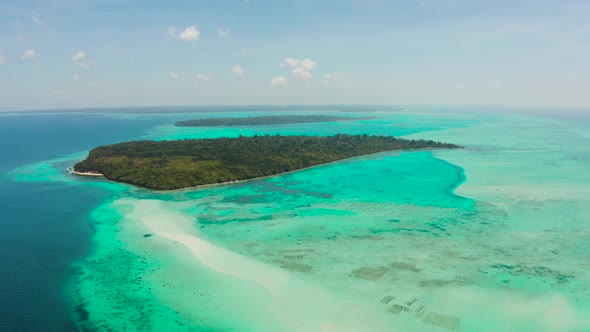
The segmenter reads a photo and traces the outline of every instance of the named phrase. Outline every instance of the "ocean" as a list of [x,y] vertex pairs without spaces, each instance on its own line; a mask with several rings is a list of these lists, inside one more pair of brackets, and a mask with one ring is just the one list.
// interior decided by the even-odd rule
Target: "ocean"
[[[235,109],[161,109],[78,112],[0,114],[0,256],[0,331],[125,330],[226,331],[586,331],[590,329],[590,261],[587,254],[590,219],[590,118],[563,110],[546,111],[439,107],[395,109],[390,107],[335,106],[322,108],[248,109],[248,115],[313,114],[374,117],[355,121],[249,127],[191,128],[173,126],[175,120],[246,115]],[[430,139],[463,145],[465,149],[443,151],[394,151],[341,161],[284,175],[218,187],[161,192],[95,179],[74,177],[64,172],[94,147],[127,140],[232,137],[268,133],[286,135],[374,134]]]

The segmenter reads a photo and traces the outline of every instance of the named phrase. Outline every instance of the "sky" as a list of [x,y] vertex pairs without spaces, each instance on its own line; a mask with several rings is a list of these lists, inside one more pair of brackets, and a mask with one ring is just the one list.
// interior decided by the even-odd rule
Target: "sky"
[[201,0],[75,0],[0,0],[0,110],[181,105],[249,105],[360,104],[401,105],[408,104],[557,107],[590,108],[590,0]]

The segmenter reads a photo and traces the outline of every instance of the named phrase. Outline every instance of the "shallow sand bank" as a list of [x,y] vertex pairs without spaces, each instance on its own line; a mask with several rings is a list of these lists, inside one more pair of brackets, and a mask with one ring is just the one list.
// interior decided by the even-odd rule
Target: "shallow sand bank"
[[[227,286],[235,294],[255,292],[256,299],[249,301],[232,301],[226,298],[219,298],[220,303],[211,303],[212,306],[221,305],[216,316],[223,317],[223,311],[241,313],[240,317],[233,318],[242,320],[243,327],[263,331],[270,330],[297,331],[348,331],[371,330],[378,331],[390,329],[396,325],[392,316],[384,311],[385,307],[379,304],[379,298],[372,302],[345,293],[337,294],[305,278],[284,270],[230,251],[214,244],[201,237],[197,229],[193,226],[191,218],[174,211],[166,209],[161,201],[151,200],[129,200],[124,203],[133,205],[133,213],[126,216],[142,224],[154,234],[153,238],[159,241],[163,238],[174,244],[176,255],[190,254],[194,265],[222,275],[217,281],[223,285],[216,285],[214,289]],[[190,306],[184,306],[184,310],[190,310]],[[191,262],[185,258],[184,262]],[[250,312],[249,316],[243,312]]]

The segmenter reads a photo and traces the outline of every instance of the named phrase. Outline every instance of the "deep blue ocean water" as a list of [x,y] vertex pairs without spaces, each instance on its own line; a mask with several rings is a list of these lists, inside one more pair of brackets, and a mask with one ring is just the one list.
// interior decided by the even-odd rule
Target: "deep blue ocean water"
[[5,177],[7,172],[17,167],[35,162],[56,158],[72,153],[88,150],[98,145],[113,143],[142,135],[146,129],[158,124],[165,119],[133,120],[118,119],[97,115],[64,115],[48,114],[46,115],[0,116],[0,331],[55,331],[72,329],[63,299],[62,285],[71,263],[84,256],[88,249],[93,226],[85,221],[88,215],[108,194],[101,188],[89,186],[76,186],[55,182],[11,182]]

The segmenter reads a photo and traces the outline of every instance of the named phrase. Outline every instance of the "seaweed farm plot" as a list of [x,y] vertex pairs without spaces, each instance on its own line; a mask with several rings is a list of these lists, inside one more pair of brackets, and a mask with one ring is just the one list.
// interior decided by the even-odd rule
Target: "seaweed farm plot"
[[427,324],[451,330],[456,330],[459,326],[461,320],[458,318],[437,313],[428,311],[428,308],[420,303],[417,298],[412,298],[402,304],[395,303],[395,297],[391,295],[386,295],[380,302],[387,305],[391,305],[385,310],[389,313],[395,314],[397,315],[406,313],[412,315],[416,318]]

